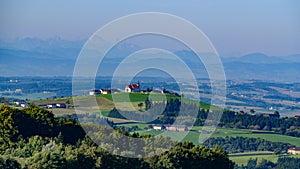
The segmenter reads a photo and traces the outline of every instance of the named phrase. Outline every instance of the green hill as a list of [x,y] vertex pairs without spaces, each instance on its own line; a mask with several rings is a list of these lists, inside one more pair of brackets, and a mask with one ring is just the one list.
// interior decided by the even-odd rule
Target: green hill
[[[179,97],[171,94],[151,93],[152,94],[140,93],[117,93],[115,94],[102,94],[94,96],[76,96],[76,100],[80,101],[82,103],[87,106],[90,106],[89,102],[91,98],[95,97],[102,115],[107,116],[108,112],[114,108],[115,107],[115,103],[118,103],[122,107],[124,111],[129,110],[131,104],[136,110],[140,110],[138,105],[139,103],[143,103],[149,98],[153,101],[159,102],[164,100],[178,99],[188,103],[199,104],[200,108],[203,109],[210,109],[210,104],[206,103]],[[75,113],[75,111],[72,107],[74,106],[73,99],[72,97],[68,97],[64,98],[60,98],[40,100],[33,100],[29,102],[38,106],[41,105],[45,105],[55,103],[65,103],[71,107],[71,108],[66,110],[58,109],[54,109],[50,110],[55,114],[58,115],[67,114],[71,114]],[[144,103],[141,110],[145,110],[145,104]],[[128,96],[130,101],[130,102],[123,100],[127,100]],[[113,100],[113,98],[117,98],[117,100]],[[94,112],[92,113],[96,113],[98,112]]]

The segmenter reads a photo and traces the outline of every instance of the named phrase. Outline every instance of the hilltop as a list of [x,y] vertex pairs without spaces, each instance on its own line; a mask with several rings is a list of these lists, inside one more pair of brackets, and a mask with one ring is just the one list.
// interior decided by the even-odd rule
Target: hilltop
[[[210,109],[211,105],[206,103],[179,97],[172,94],[165,94],[165,95],[158,93],[117,93],[115,94],[101,94],[93,96],[80,96],[60,98],[45,99],[28,101],[29,103],[34,104],[40,107],[45,107],[49,104],[58,103],[65,103],[68,108],[66,109],[57,108],[51,109],[47,109],[53,112],[57,116],[69,114],[75,114],[75,110],[73,100],[74,98],[79,102],[86,106],[90,106],[89,101],[94,98],[95,98],[98,104],[99,112],[89,112],[95,114],[100,114],[104,116],[108,116],[109,111],[111,111],[115,107],[115,103],[121,105],[123,111],[129,111],[132,105],[136,110],[140,110],[145,111],[146,106],[145,102],[149,97],[150,94],[152,101],[162,101],[163,98],[165,101],[169,101],[173,99],[178,99],[188,103],[195,104],[199,104],[200,109],[206,109],[206,110]],[[113,101],[113,95],[120,97],[125,97],[129,96],[130,102],[126,102],[121,100],[119,101]],[[144,104],[140,108],[139,106],[140,102]],[[118,118],[113,120],[119,122]],[[123,122],[125,120],[120,120]]]

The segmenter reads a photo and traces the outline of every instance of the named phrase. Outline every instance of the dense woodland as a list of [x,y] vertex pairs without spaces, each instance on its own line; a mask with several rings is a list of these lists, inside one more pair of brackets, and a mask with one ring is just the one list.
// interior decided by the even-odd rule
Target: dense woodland
[[240,114],[235,113],[237,112],[229,111],[225,111],[227,112],[224,112],[222,117],[220,126],[229,128],[250,129],[258,130],[273,131],[277,132],[281,134],[297,137],[300,137],[300,118],[282,118],[266,117],[263,115]]
[[294,158],[279,158],[276,163],[274,163],[270,161],[264,159],[260,162],[259,163],[257,159],[252,159],[248,160],[248,161],[247,165],[243,166],[237,166],[234,168],[239,169],[299,169],[300,167],[300,159]]
[[[146,158],[126,158],[121,156],[113,155],[94,143],[85,133],[75,119],[59,118],[55,118],[51,112],[34,106],[24,109],[14,109],[7,106],[0,106],[0,168],[15,168],[13,169],[24,168],[32,169],[41,168],[78,168],[82,169],[101,168],[187,168],[219,168],[230,169],[234,167],[234,163],[230,161],[226,152],[218,146],[211,148],[203,146],[196,146],[191,143],[175,143],[166,138],[159,137],[158,139],[150,136],[151,135],[139,136],[137,134],[121,133],[126,134],[131,138],[144,137],[146,141],[139,143],[144,144],[151,140],[162,149],[168,144],[174,144],[171,149],[155,156],[156,152],[152,152],[150,144],[148,150],[143,150],[139,153],[151,153],[154,155]],[[109,127],[102,127],[89,124],[90,132],[94,132],[99,136],[98,139],[111,141],[111,145],[106,145],[114,150],[113,141],[117,139],[115,134],[104,131],[109,131]],[[121,145],[120,151],[122,151],[122,146],[130,146],[134,151],[135,146],[127,145]],[[133,153],[127,150],[127,152],[117,152],[120,153]]]
[[286,150],[291,147],[296,147],[290,144],[278,142],[274,142],[268,141],[260,138],[256,138],[236,137],[229,137],[221,138],[217,137],[219,138],[210,138],[203,143],[205,146],[212,147],[219,145],[220,146],[226,151],[230,153],[237,153],[253,151],[271,151],[275,153],[275,154],[286,153]]

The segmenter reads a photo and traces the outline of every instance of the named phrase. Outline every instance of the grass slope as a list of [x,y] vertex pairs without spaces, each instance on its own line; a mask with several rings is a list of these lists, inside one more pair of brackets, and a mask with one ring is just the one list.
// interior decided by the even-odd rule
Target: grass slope
[[[210,136],[213,137],[227,137],[225,136],[231,137],[235,137],[239,136],[239,137],[260,138],[274,142],[278,142],[289,143],[298,147],[300,147],[300,138],[283,135],[277,134],[256,134],[258,133],[253,134],[251,131],[241,130],[229,129],[217,128],[216,132]],[[168,136],[172,138],[173,140],[180,141],[180,139],[183,135],[187,134],[186,136],[182,141],[189,141],[192,142],[197,145],[201,144],[201,142],[199,142],[199,138],[201,133],[194,129],[200,129],[202,128],[200,127],[195,127],[192,132],[191,130],[188,134],[186,132],[181,132],[163,131],[165,132],[153,130],[139,131],[139,134],[148,134],[157,135],[163,133],[164,136]],[[207,134],[203,134],[203,136],[207,136]]]
[[[139,110],[138,104],[140,103],[144,103],[147,98],[149,97],[153,102],[162,101],[162,100],[179,99],[185,102],[196,104],[199,104],[200,108],[206,109],[210,109],[210,104],[193,100],[188,99],[169,94],[153,93],[149,94],[141,93],[117,93],[115,94],[104,94],[93,96],[78,96],[77,95],[76,100],[81,102],[82,103],[87,107],[92,106],[89,102],[91,98],[95,97],[96,100],[99,106],[99,108],[103,115],[107,115],[107,112],[114,108],[116,103],[120,106],[122,110],[132,110],[131,106],[137,110]],[[70,106],[74,105],[72,97],[68,97],[64,98],[59,98],[43,100],[36,100],[30,101],[30,103],[38,105],[45,105],[55,103],[65,103],[69,105]],[[142,110],[143,109],[145,109],[145,104],[143,104]],[[75,111],[64,111],[66,112],[70,112],[71,113]],[[53,108],[53,112],[56,113],[56,112]]]
[[270,161],[274,163],[277,162],[278,158],[285,157],[300,158],[300,155],[259,155],[255,154],[257,155],[246,155],[234,156],[230,156],[230,160],[231,160],[238,164],[239,165],[247,165],[248,160],[251,159],[256,159],[257,157],[257,161],[259,164],[262,160],[263,159]]

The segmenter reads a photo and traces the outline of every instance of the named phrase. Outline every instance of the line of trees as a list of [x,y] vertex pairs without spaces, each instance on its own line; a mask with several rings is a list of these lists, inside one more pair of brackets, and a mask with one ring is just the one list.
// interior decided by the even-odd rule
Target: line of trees
[[209,147],[213,147],[217,145],[221,146],[224,150],[230,153],[238,153],[250,151],[273,151],[275,154],[286,153],[287,149],[291,147],[295,147],[296,146],[287,143],[275,142],[268,141],[260,138],[256,138],[236,137],[226,137],[224,138],[219,137],[215,138],[210,138],[202,144]]
[[261,130],[272,131],[287,135],[296,137],[300,137],[300,118],[280,118],[266,117],[263,115],[238,114],[236,112],[230,111],[225,111],[222,116],[220,126],[229,128],[248,129]]
[[284,157],[282,158],[278,158],[277,162],[274,163],[265,159],[264,159],[260,162],[259,163],[257,159],[249,159],[246,165],[239,166],[237,165],[236,164],[235,169],[299,169],[300,167],[300,159],[298,158],[292,158]]

